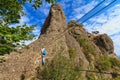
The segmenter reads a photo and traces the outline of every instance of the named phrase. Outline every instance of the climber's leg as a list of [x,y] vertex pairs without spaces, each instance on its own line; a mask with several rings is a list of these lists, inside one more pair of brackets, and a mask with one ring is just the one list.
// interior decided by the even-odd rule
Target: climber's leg
[[45,59],[44,56],[46,55],[42,55],[42,65],[45,65]]

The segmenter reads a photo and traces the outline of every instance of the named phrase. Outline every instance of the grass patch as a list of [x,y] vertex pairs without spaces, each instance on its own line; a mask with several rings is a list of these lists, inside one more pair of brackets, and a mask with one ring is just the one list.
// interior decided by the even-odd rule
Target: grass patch
[[107,55],[104,55],[100,56],[99,60],[96,61],[96,68],[101,71],[104,70],[110,70],[111,69],[111,65],[112,65],[110,61],[110,59]]
[[86,75],[87,80],[96,80],[95,77],[96,75],[93,73],[91,73],[87,72]]
[[0,58],[0,63],[6,62],[5,61],[5,59],[4,58]]
[[95,52],[94,49],[87,40],[88,39],[86,39],[83,37],[79,35],[79,36],[76,37],[76,38],[80,45],[83,49],[83,53],[84,53],[88,61],[91,62],[92,60],[91,54],[93,54],[94,56]]
[[78,65],[74,65],[76,64],[72,63],[72,61],[63,56],[59,55],[58,57],[58,55],[55,57],[54,58],[50,64],[47,64],[43,67],[42,68],[38,67],[37,72],[37,78],[41,80],[80,80],[81,78],[81,72],[77,69],[80,69],[80,66]]
[[110,58],[110,63],[111,61],[112,66],[115,66],[120,68],[120,60],[119,60],[115,58]]
[[77,52],[76,52],[75,48],[70,48],[69,51],[69,56],[71,60],[74,60],[76,56]]

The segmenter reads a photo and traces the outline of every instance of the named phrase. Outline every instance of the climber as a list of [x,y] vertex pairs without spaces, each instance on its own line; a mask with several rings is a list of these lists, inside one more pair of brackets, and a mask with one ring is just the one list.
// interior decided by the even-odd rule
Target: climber
[[42,65],[46,64],[45,63],[45,58],[44,58],[47,53],[46,49],[44,48],[43,47],[41,51],[42,55]]

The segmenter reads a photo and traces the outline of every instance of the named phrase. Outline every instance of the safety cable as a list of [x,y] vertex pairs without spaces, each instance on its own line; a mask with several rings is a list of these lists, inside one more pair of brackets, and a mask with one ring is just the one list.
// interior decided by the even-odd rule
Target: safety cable
[[57,37],[55,37],[54,41],[52,38],[52,40],[48,42],[49,46],[53,45],[51,44],[53,43],[59,39],[63,37],[61,36],[65,36],[63,35],[72,29],[76,27],[70,27],[72,28],[68,28],[62,32],[57,35]]
[[[109,6],[117,0],[115,0],[113,1],[106,6],[101,9],[97,12],[88,18],[83,21],[82,23],[83,23],[98,13]],[[91,10],[83,16],[83,17],[89,13],[101,4],[106,0],[104,0],[97,5]],[[70,29],[68,28],[66,29],[61,33],[59,35],[61,36],[62,33],[63,35],[65,31],[66,33],[67,29]],[[75,21],[80,21],[78,20],[83,19],[81,18]],[[50,43],[51,43],[51,41],[47,42]],[[54,38],[60,37],[58,36]],[[53,42],[53,39],[52,40]]]
[[90,18],[94,16],[109,6],[115,2],[117,0],[115,0],[113,1],[106,6],[101,9],[95,13],[94,14],[83,21],[80,23],[83,23],[90,19]]
[[[86,72],[84,71],[89,72],[99,73],[106,74],[114,74],[120,76],[120,74],[113,72],[103,71],[91,70],[79,69],[76,70],[78,71],[80,71],[84,72],[82,71]],[[68,69],[74,70],[76,69],[70,68]],[[67,69],[69,68],[65,68],[63,67],[61,68]]]
[[[50,47],[50,44],[52,44],[52,42],[53,42],[57,40],[60,38],[68,31],[76,27],[71,27],[71,28],[68,28],[64,30],[62,33],[58,34],[59,36],[55,37],[55,40],[52,39],[51,41],[48,42]],[[103,71],[95,71],[95,70],[78,70],[78,71],[95,72],[95,73],[102,73],[102,74],[112,74],[112,75],[117,75],[120,76],[120,74],[117,73],[114,73],[114,72],[103,72]],[[117,0],[112,1],[111,3],[108,4],[108,5],[99,10],[99,11],[93,14],[93,15],[83,21],[82,23],[83,23],[95,15],[97,14],[112,4]],[[84,15],[84,16],[81,17],[81,18],[75,21],[78,21],[84,17],[101,4],[106,0],[104,0],[94,7],[94,8]],[[51,41],[53,41],[51,42]]]
[[[74,28],[75,27],[70,27],[69,29],[68,27],[65,29],[54,37],[54,38],[51,39],[47,42],[45,42],[49,45],[44,46],[46,45],[41,44],[42,47],[46,48],[47,47],[51,47],[49,46],[53,45],[54,42],[59,39],[67,32]],[[35,49],[34,48],[34,50],[35,50]]]
[[91,12],[100,5],[106,0],[104,0],[102,1],[98,4],[92,9],[84,15],[79,19],[78,18],[77,23],[79,21]]
[[[76,27],[72,27],[70,28],[65,29],[62,33],[58,34],[58,36],[56,36],[54,40],[52,38],[52,40],[48,42],[48,43],[50,47],[50,43],[51,44],[55,41],[62,37],[66,32]],[[120,76],[120,74],[112,72],[105,72],[101,71],[89,70],[77,70],[80,71],[92,72],[106,74],[110,74]],[[83,23],[98,13],[109,6],[117,0],[115,0],[113,1],[106,6],[101,9],[97,12],[88,18],[83,21],[82,23]],[[76,21],[78,21],[84,17],[97,7],[105,1],[105,0],[102,1],[102,2],[97,5],[91,10],[87,13],[81,18]]]
[[[97,5],[91,10],[83,16],[83,17],[87,15],[88,14],[97,7],[105,1],[106,0],[104,0]],[[67,30],[68,29],[70,28],[65,29],[64,31],[55,37],[55,42],[56,40],[56,38],[60,36],[59,35],[62,37],[61,35],[63,35]],[[49,41],[48,44],[51,44],[54,40],[53,39]],[[79,21],[81,19],[83,18],[81,18],[76,21]],[[51,43],[51,41],[52,41],[52,42]]]
[[[102,8],[102,9],[99,10],[98,12],[95,13],[96,13],[91,16],[83,21],[82,23],[83,23],[98,13],[106,8],[111,5],[111,4],[114,3],[116,0],[115,0],[109,3],[109,4]],[[55,42],[57,38],[63,37],[61,35],[62,35],[67,32],[65,32],[70,30],[65,29],[65,31],[64,31],[58,35],[57,37],[55,37]],[[97,7],[104,2],[104,0],[97,5]],[[52,44],[52,42],[54,41],[52,38],[52,42],[50,41],[50,42],[48,42],[49,43]],[[94,7],[92,10],[95,9]],[[80,20],[81,18],[76,21]],[[91,10],[90,10],[91,13]],[[87,13],[88,14],[89,12]],[[85,15],[86,15],[86,14]],[[74,28],[74,27],[73,28]],[[69,28],[68,29],[69,29]],[[71,30],[71,29],[70,29]]]

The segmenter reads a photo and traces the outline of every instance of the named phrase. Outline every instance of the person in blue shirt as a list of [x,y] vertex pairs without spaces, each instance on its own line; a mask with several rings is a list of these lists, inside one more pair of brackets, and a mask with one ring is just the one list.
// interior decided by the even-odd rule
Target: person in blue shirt
[[46,64],[45,63],[45,56],[47,53],[46,49],[44,48],[43,47],[41,51],[42,55],[42,65]]

